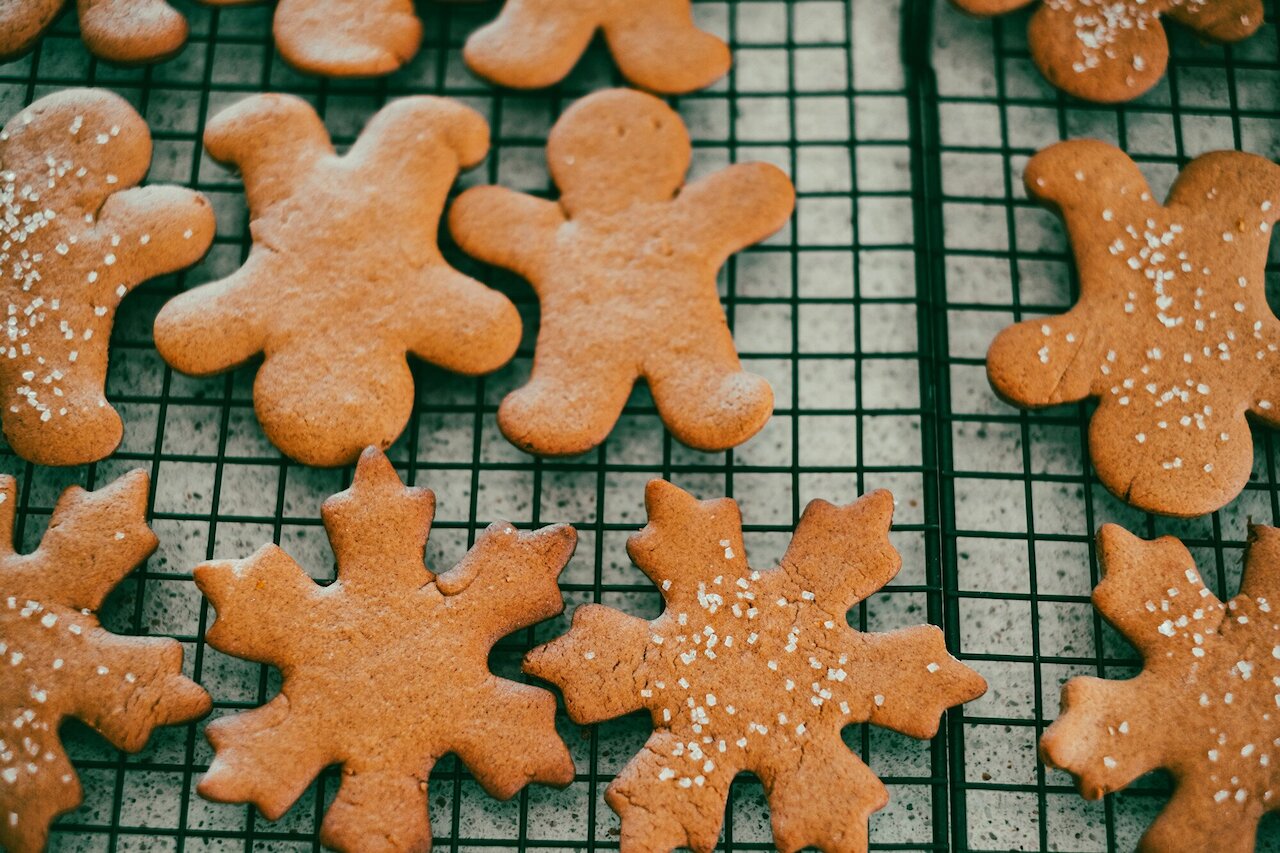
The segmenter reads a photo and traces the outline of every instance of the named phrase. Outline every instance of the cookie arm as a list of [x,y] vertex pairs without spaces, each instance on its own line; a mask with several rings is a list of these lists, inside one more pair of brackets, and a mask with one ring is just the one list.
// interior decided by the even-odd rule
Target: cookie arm
[[497,186],[484,186],[467,190],[458,197],[449,211],[449,227],[453,238],[464,252],[485,263],[515,272],[527,279],[535,288],[546,285],[537,274],[544,266],[544,261],[555,247],[555,232],[566,220],[558,204]]
[[1178,851],[1182,853],[1252,853],[1256,849],[1258,826],[1263,810],[1251,796],[1241,803],[1231,796],[1219,800],[1223,789],[1204,773],[1188,773],[1176,778],[1173,796],[1141,838],[1139,851]]
[[575,722],[585,725],[619,717],[645,707],[639,691],[645,687],[643,672],[644,650],[649,644],[650,628],[646,621],[599,604],[583,604],[575,610],[570,631],[555,640],[531,650],[524,659],[523,671],[556,685],[563,693],[567,711]]
[[463,375],[481,375],[499,369],[514,356],[521,340],[522,322],[516,307],[506,296],[454,270],[443,263],[428,267],[423,276],[423,284],[411,293],[403,318],[411,322],[407,331],[409,351],[423,360]]
[[308,180],[317,161],[334,153],[327,130],[312,106],[297,96],[279,94],[258,94],[245,99],[218,113],[206,126],[204,144],[211,156],[222,163],[237,167],[242,175],[249,205],[254,219],[261,216],[267,207],[292,195],[299,184]]
[[675,202],[681,236],[692,242],[708,246],[716,260],[721,263],[731,255],[766,238],[781,229],[789,221],[795,206],[795,189],[787,175],[772,164],[753,162],[733,165],[688,185],[679,192]]
[[[211,246],[215,231],[215,220],[212,208],[205,195],[179,187],[165,185],[131,189],[109,196],[101,209],[95,228],[95,234],[103,245],[103,250],[117,256],[115,265],[126,276],[121,283],[130,288],[152,278],[181,270],[198,262]],[[115,288],[117,281],[115,276],[105,276],[100,280],[105,287]]]
[[153,329],[156,348],[163,359],[176,370],[194,376],[210,376],[241,365],[263,350],[266,339],[262,306],[255,294],[261,287],[260,282],[270,271],[270,253],[255,247],[243,267],[228,278],[202,285],[180,294],[167,302],[157,315]]
[[986,365],[988,380],[999,397],[1012,405],[1029,408],[1038,408],[1083,400],[1092,394],[1094,377],[1098,375],[1102,359],[1101,344],[1091,332],[1094,326],[1087,308],[1078,305],[1066,314],[1024,321],[1004,329],[993,341],[987,353]]
[[401,67],[417,53],[422,37],[422,25],[415,13],[412,0],[281,0],[277,7],[273,24],[273,32],[278,49],[289,64],[309,73],[335,77],[365,77],[388,74]]
[[708,86],[727,73],[732,61],[729,47],[723,40],[697,27],[694,22],[690,0],[651,0],[645,3],[623,3],[614,6],[614,14],[603,23],[605,37],[617,64],[626,78],[634,84],[650,91],[674,94],[688,93]]
[[494,83],[519,89],[535,89],[550,86],[567,76],[586,49],[599,23],[595,16],[581,10],[582,4],[572,4],[559,0],[508,0],[495,20],[474,32],[466,41],[463,54],[467,66],[476,74]]
[[180,50],[188,35],[188,26],[184,17],[163,0],[78,0],[79,22],[83,40],[94,54],[110,61],[126,64],[154,61],[173,55]]
[[507,800],[531,781],[564,787],[573,780],[575,770],[573,761],[555,726],[556,701],[549,691],[530,685],[494,678],[477,698],[474,707],[482,709],[462,731],[455,733],[456,741],[449,746],[470,770],[487,793],[500,800]]

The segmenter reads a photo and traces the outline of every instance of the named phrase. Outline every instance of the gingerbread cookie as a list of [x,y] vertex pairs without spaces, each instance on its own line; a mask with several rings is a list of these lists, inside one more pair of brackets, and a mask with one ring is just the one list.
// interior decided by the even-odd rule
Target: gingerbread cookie
[[1280,216],[1280,167],[1256,155],[1219,151],[1198,157],[1181,172],[1164,206],[1154,200],[1142,175],[1125,153],[1105,143],[1084,140],[1060,143],[1037,154],[1026,166],[1027,191],[1059,212],[1066,223],[1079,272],[1081,297],[1063,316],[1027,320],[1004,331],[993,341],[986,363],[995,392],[1014,405],[1035,408],[1096,397],[1100,402],[1090,424],[1089,450],[1100,479],[1113,493],[1145,511],[1191,517],[1217,510],[1238,495],[1249,478],[1254,453],[1246,412],[1271,425],[1280,425],[1280,325],[1266,302],[1264,272],[1273,225]]
[[[414,10],[413,0],[279,0],[274,17],[273,32],[276,45],[282,57],[292,66],[304,72],[331,77],[368,77],[388,74],[400,68],[417,53],[422,39],[422,25]],[[203,0],[210,5],[242,5],[247,0]]]
[[597,31],[601,31],[622,75],[632,84],[657,93],[683,94],[707,87],[727,73],[733,60],[725,42],[695,26],[689,0],[507,0],[498,18],[469,36],[464,48],[464,60],[474,73],[496,84],[519,89],[544,88],[563,80],[577,63]]
[[106,90],[72,89],[49,95],[17,114],[0,133],[0,286],[7,309],[0,345],[0,421],[11,448],[28,460],[47,465],[75,465],[100,460],[114,451],[122,436],[122,420],[104,397],[109,341],[117,306],[130,290],[147,279],[182,269],[200,260],[212,242],[215,219],[207,199],[194,191],[172,186],[136,187],[151,162],[151,138],[145,122],[127,102]]
[[1280,760],[1280,593],[1280,529],[1251,525],[1241,593],[1224,606],[1203,583],[1188,550],[1173,536],[1145,542],[1115,525],[1106,525],[1099,534],[1099,559],[1105,576],[1092,595],[1096,608],[1141,654],[1145,664],[1139,676],[1121,681],[1077,676],[1062,691],[1062,714],[1043,735],[1040,749],[1045,762],[1073,774],[1084,797],[1094,799],[1124,788],[1146,772],[1163,767],[1173,775],[1174,795],[1140,842],[1140,850],[1197,853],[1253,850],[1259,819],[1280,804],[1280,783],[1272,758]]
[[430,851],[427,782],[432,765],[448,751],[458,755],[489,794],[506,800],[531,780],[561,786],[573,780],[574,765],[554,726],[555,701],[548,691],[496,677],[487,668],[488,653],[501,637],[560,613],[563,605],[556,578],[576,547],[576,531],[564,524],[521,533],[505,522],[492,523],[456,568],[437,577],[422,565],[434,510],[434,495],[426,489],[405,487],[384,454],[371,447],[361,456],[352,487],[324,502],[321,514],[338,562],[338,580],[328,587],[318,587],[282,549],[268,544],[246,560],[209,562],[195,569],[196,582],[218,611],[207,642],[228,654],[277,666],[284,676],[280,694],[262,708],[213,721],[205,730],[217,756],[197,790],[207,798],[227,802],[253,802],[268,819],[278,819],[327,765],[342,764],[342,784],[322,823],[320,842],[339,851]]
[[83,799],[79,781],[60,743],[59,725],[74,716],[96,730],[121,751],[140,751],[155,726],[191,721],[206,714],[212,705],[204,690],[182,675],[182,646],[173,639],[112,634],[100,625],[96,612],[109,592],[156,548],[157,539],[145,522],[149,480],[143,470],[134,470],[93,493],[73,486],[61,494],[39,548],[27,555],[13,550],[13,529],[17,495],[15,479],[0,475],[0,848],[13,853],[34,853],[44,849],[50,824],[57,815],[74,809]]
[[603,442],[616,422],[637,378],[647,379],[661,417],[676,438],[699,450],[722,450],[748,440],[772,414],[773,394],[766,380],[742,371],[715,284],[717,272],[731,254],[766,238],[786,224],[794,205],[794,188],[781,170],[764,163],[737,164],[682,188],[691,157],[690,139],[680,117],[656,97],[629,90],[608,90],[588,96],[567,109],[551,132],[546,157],[561,196],[558,204],[493,186],[466,191],[450,209],[450,230],[463,250],[483,261],[515,272],[532,282],[541,302],[541,324],[531,381],[502,401],[498,421],[505,435],[520,448],[547,456],[582,453]]
[[[123,64],[154,62],[173,56],[183,47],[188,35],[188,26],[184,17],[163,0],[77,0],[81,36],[87,48],[99,58]],[[33,49],[40,35],[53,23],[67,0],[3,0],[0,4],[0,62],[15,58]]]
[[982,695],[984,679],[948,655],[941,630],[929,624],[884,634],[861,633],[847,625],[846,611],[895,577],[902,561],[888,539],[894,499],[882,490],[841,508],[819,500],[808,505],[779,567],[761,573],[747,564],[738,505],[731,499],[700,501],[664,480],[654,480],[645,491],[649,525],[627,542],[630,558],[663,590],[664,613],[650,623],[594,603],[577,608],[570,633],[529,653],[524,669],[561,686],[571,718],[583,724],[645,709],[655,728],[644,748],[609,785],[605,798],[622,819],[622,850],[666,851],[679,846],[710,852],[718,840],[730,781],[744,769],[760,777],[769,799],[775,843],[784,852],[810,845],[833,851],[866,851],[868,816],[889,800],[884,784],[842,743],[841,729],[866,721],[922,739],[934,736],[943,710]]
[[254,388],[255,410],[269,439],[286,454],[309,465],[333,466],[351,463],[367,445],[386,448],[400,435],[411,413],[415,389],[405,353],[462,374],[475,375],[497,370],[513,356],[522,333],[519,316],[509,299],[450,268],[436,246],[437,228],[445,198],[460,168],[470,168],[484,159],[489,129],[479,114],[459,103],[434,97],[403,97],[380,110],[345,156],[337,156],[319,116],[305,101],[289,95],[257,95],[221,112],[207,127],[204,144],[216,159],[239,166],[246,186],[254,245],[244,266],[231,277],[183,293],[161,309],[155,324],[156,345],[164,360],[183,373],[205,376],[232,369],[265,352]]
[[[1166,16],[1194,30],[1199,36],[1219,42],[1236,42],[1256,32],[1264,22],[1262,0],[1044,0],[1030,20],[1028,41],[1033,61],[1052,85],[1079,98],[1102,103],[1126,102],[1148,91],[1162,79],[1169,59],[1169,46],[1160,17]],[[974,15],[988,16],[1003,14],[1031,4],[1035,0],[952,0],[957,7]]]

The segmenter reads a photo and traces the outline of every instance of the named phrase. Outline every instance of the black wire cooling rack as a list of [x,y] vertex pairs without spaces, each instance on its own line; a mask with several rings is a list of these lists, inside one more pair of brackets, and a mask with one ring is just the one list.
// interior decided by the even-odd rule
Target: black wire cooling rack
[[[1274,24],[1236,47],[1209,47],[1176,30],[1170,75],[1154,92],[1132,104],[1097,108],[1055,94],[1029,66],[1023,13],[981,23],[928,0],[695,0],[699,21],[732,41],[736,67],[723,83],[675,101],[695,137],[695,172],[746,159],[772,160],[799,184],[798,216],[784,232],[730,261],[722,280],[724,303],[745,361],[775,384],[778,413],[760,437],[728,454],[699,454],[673,443],[640,389],[608,444],[582,458],[540,461],[516,451],[496,432],[496,403],[528,373],[532,333],[511,368],[481,380],[459,379],[416,364],[418,398],[410,426],[390,454],[407,479],[436,489],[439,509],[428,557],[440,570],[455,561],[487,522],[500,516],[523,526],[568,520],[580,529],[580,550],[561,580],[569,604],[598,600],[644,616],[657,613],[659,596],[625,558],[624,538],[643,523],[643,483],[662,475],[706,497],[733,495],[742,502],[753,561],[763,566],[780,555],[804,503],[815,496],[844,501],[874,487],[890,487],[899,500],[893,539],[905,558],[900,578],[854,612],[858,627],[881,630],[926,620],[944,626],[951,650],[987,676],[992,688],[925,744],[865,726],[847,729],[846,740],[889,785],[892,804],[872,818],[872,849],[1097,851],[1130,850],[1167,788],[1157,776],[1099,804],[1085,804],[1062,776],[1035,762],[1035,739],[1056,713],[1058,684],[1079,671],[1125,676],[1138,662],[1087,605],[1097,571],[1091,532],[1110,519],[1148,535],[1170,531],[1185,538],[1221,595],[1237,586],[1245,519],[1280,523],[1276,436],[1259,432],[1256,478],[1242,498],[1210,518],[1173,524],[1125,510],[1098,485],[1084,455],[1085,405],[1025,415],[995,402],[982,375],[982,354],[994,331],[1018,318],[1065,309],[1075,291],[1062,231],[1020,191],[1020,166],[1036,149],[1057,139],[1092,134],[1121,144],[1160,185],[1200,151],[1228,146],[1280,158],[1280,39]],[[147,285],[125,300],[114,335],[108,394],[127,421],[123,448],[105,463],[69,471],[33,468],[4,450],[0,466],[21,480],[17,538],[34,547],[60,488],[75,481],[92,487],[138,465],[152,474],[151,514],[161,550],[110,599],[103,616],[115,631],[177,635],[187,647],[187,669],[214,694],[216,716],[263,703],[278,685],[273,670],[224,657],[202,642],[212,614],[190,580],[190,568],[206,558],[244,556],[266,540],[278,541],[323,581],[334,571],[317,512],[322,498],[348,485],[350,471],[316,471],[286,462],[264,441],[251,413],[252,368],[210,381],[174,375],[155,354],[149,329],[158,307],[178,290],[232,272],[249,248],[240,182],[200,153],[207,117],[245,94],[266,90],[297,92],[316,104],[339,143],[349,143],[378,106],[402,94],[457,96],[486,113],[494,129],[491,157],[462,183],[492,182],[548,192],[542,144],[562,106],[591,89],[621,82],[598,45],[566,83],[542,93],[499,92],[468,75],[457,56],[465,35],[496,12],[496,4],[420,3],[427,41],[410,67],[382,81],[328,82],[289,71],[270,44],[270,6],[212,8],[185,1],[193,38],[176,60],[128,71],[94,61],[77,41],[74,14],[64,15],[32,56],[0,67],[0,115],[64,86],[108,86],[132,101],[151,123],[157,149],[149,181],[191,185],[211,196],[220,221],[211,256],[191,273]],[[271,824],[246,807],[206,804],[193,787],[211,757],[198,725],[161,730],[143,754],[124,756],[72,723],[65,733],[86,791],[86,804],[54,826],[52,849],[96,851],[315,851],[322,812],[338,786],[330,769],[282,820]],[[436,850],[616,849],[619,835],[602,790],[648,734],[641,716],[580,728],[560,719],[579,771],[568,790],[527,789],[507,804],[487,799],[458,762],[446,758],[432,775],[430,801]],[[742,776],[732,784],[722,850],[770,850],[767,810],[758,781]],[[528,287],[444,247],[452,262],[509,293],[535,329],[537,306]],[[515,678],[523,650],[565,629],[565,618],[509,638],[493,654],[494,669]],[[1260,846],[1280,847],[1280,833],[1266,825]]]

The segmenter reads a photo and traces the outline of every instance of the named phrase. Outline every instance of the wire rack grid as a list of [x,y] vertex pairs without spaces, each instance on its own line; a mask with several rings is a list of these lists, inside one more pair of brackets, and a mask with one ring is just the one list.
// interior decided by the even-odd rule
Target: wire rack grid
[[[1127,512],[1096,485],[1081,449],[1084,407],[1025,416],[997,403],[981,378],[981,350],[1000,325],[1067,305],[1073,288],[1061,233],[1015,189],[1024,158],[1049,140],[1088,133],[1117,141],[1167,183],[1177,165],[1207,147],[1237,147],[1280,156],[1280,56],[1274,24],[1241,47],[1207,49],[1178,34],[1169,82],[1132,106],[1092,109],[1052,93],[1028,65],[1023,16],[977,23],[928,0],[695,0],[698,22],[731,41],[735,70],[712,89],[673,101],[692,130],[695,175],[741,160],[771,160],[797,181],[797,216],[786,230],[729,262],[721,291],[744,361],[774,383],[778,413],[758,438],[727,454],[697,454],[671,441],[641,388],[606,446],[579,459],[541,461],[514,450],[495,429],[496,404],[528,374],[538,305],[526,285],[445,249],[452,263],[509,293],[531,330],[513,366],[485,379],[461,379],[415,364],[418,397],[409,428],[389,453],[406,478],[436,490],[439,508],[428,556],[433,568],[451,565],[489,521],[500,517],[524,526],[568,520],[580,529],[579,551],[561,579],[568,605],[597,600],[643,616],[656,615],[660,597],[624,556],[625,537],[643,523],[643,483],[661,475],[705,497],[732,495],[742,503],[753,563],[775,561],[808,498],[846,499],[885,486],[899,499],[893,538],[905,561],[897,581],[854,611],[855,624],[875,631],[928,620],[944,626],[951,649],[985,674],[993,689],[925,744],[868,726],[847,729],[846,740],[890,786],[891,804],[871,819],[873,850],[1127,850],[1160,801],[1155,787],[1088,805],[1035,761],[1034,739],[1054,713],[1058,683],[1076,671],[1122,674],[1136,661],[1090,612],[1086,594],[1097,576],[1089,533],[1104,520],[1123,520],[1134,530],[1183,534],[1224,591],[1235,589],[1244,518],[1280,519],[1272,436],[1261,437],[1257,483],[1228,510],[1202,522],[1172,525]],[[214,8],[179,0],[192,25],[192,41],[174,61],[127,71],[94,61],[77,42],[74,15],[64,15],[32,56],[0,67],[0,116],[68,85],[110,86],[147,116],[157,143],[150,181],[191,185],[210,195],[220,220],[214,250],[194,271],[142,287],[124,302],[113,338],[108,394],[126,420],[125,443],[110,460],[79,470],[36,469],[6,452],[0,466],[21,480],[17,538],[33,548],[58,492],[72,482],[93,486],[139,465],[152,475],[151,516],[162,546],[110,599],[103,617],[116,631],[176,635],[187,645],[187,670],[214,694],[216,716],[263,703],[279,685],[275,671],[223,656],[202,641],[212,613],[190,580],[190,568],[207,557],[238,557],[276,540],[322,581],[333,576],[333,557],[318,521],[320,501],[349,483],[350,471],[318,471],[287,462],[262,437],[251,410],[252,367],[212,381],[174,375],[156,355],[149,328],[159,306],[178,290],[231,273],[248,253],[247,215],[239,181],[201,153],[203,123],[223,106],[255,91],[292,91],[315,103],[340,146],[388,99],[417,92],[457,97],[484,112],[494,129],[490,158],[459,185],[490,182],[550,194],[542,147],[555,116],[576,96],[621,81],[598,44],[563,85],[535,94],[496,90],[469,76],[458,57],[462,40],[498,6],[419,3],[427,41],[405,70],[380,81],[329,82],[291,72],[270,45],[270,6]],[[326,772],[281,821],[267,823],[247,807],[209,804],[193,792],[210,755],[199,724],[160,731],[142,754],[121,755],[73,723],[65,734],[86,791],[85,804],[55,826],[52,849],[95,851],[312,851],[338,775]],[[430,803],[436,850],[616,849],[617,823],[602,790],[648,735],[641,716],[580,728],[560,716],[579,774],[566,791],[532,787],[505,804],[487,798],[460,764],[447,758],[431,776]],[[758,782],[742,776],[732,786],[721,850],[771,850],[766,804]],[[565,617],[510,638],[493,653],[494,670],[516,678],[522,651],[568,627]]]

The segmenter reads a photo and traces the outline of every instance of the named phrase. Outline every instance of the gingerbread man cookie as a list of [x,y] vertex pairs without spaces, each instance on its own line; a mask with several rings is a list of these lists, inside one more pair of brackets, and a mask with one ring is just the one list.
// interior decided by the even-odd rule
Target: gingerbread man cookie
[[657,93],[682,94],[705,88],[727,73],[731,64],[730,50],[722,40],[694,26],[691,0],[508,0],[498,18],[469,36],[464,48],[464,59],[473,72],[496,84],[521,89],[543,88],[559,82],[572,70],[598,30],[602,32],[621,73],[632,84]]
[[794,205],[794,187],[779,169],[764,163],[738,164],[682,187],[692,157],[689,136],[679,116],[657,98],[627,89],[593,93],[568,108],[552,130],[546,151],[551,173],[562,194],[558,203],[491,186],[466,191],[451,208],[449,228],[463,250],[485,262],[514,271],[531,282],[541,301],[541,323],[531,381],[502,401],[498,423],[512,443],[535,454],[560,455],[585,452],[606,440],[638,378],[647,380],[661,417],[676,438],[697,449],[722,450],[748,440],[772,415],[773,394],[766,380],[742,371],[716,288],[716,274],[730,255],[767,237],[787,223]]
[[[388,74],[400,68],[417,53],[422,39],[422,24],[415,12],[413,0],[279,0],[274,16],[273,31],[276,45],[284,59],[295,68],[313,74],[334,77],[368,77]],[[210,5],[242,5],[247,0],[203,0]]]
[[[1095,102],[1108,103],[1128,101],[1148,91],[1163,77],[1169,58],[1169,46],[1160,18],[1165,15],[1213,41],[1230,42],[1242,40],[1259,29],[1264,19],[1262,0],[1044,0],[1030,20],[1028,38],[1032,59],[1051,84],[1072,95]],[[1035,0],[952,0],[960,9],[981,16],[999,15],[1027,6]]]
[[117,306],[130,290],[148,279],[185,268],[200,259],[213,241],[214,217],[207,199],[194,191],[172,186],[136,187],[151,163],[151,138],[144,120],[121,97],[102,90],[72,89],[49,95],[19,112],[0,133],[0,286],[7,309],[0,344],[0,421],[11,448],[29,461],[51,465],[83,464],[105,458],[119,445],[123,429],[119,415],[104,397],[109,341]]
[[1030,160],[1025,174],[1028,193],[1057,209],[1065,221],[1079,272],[1081,297],[1066,315],[1028,320],[1003,331],[993,342],[986,363],[996,393],[1016,406],[1043,407],[1095,397],[1100,401],[1089,428],[1089,451],[1101,481],[1116,495],[1142,509],[1181,517],[1213,512],[1240,494],[1251,473],[1253,450],[1246,412],[1271,425],[1280,425],[1280,325],[1266,301],[1264,272],[1273,226],[1280,214],[1280,167],[1256,155],[1219,151],[1198,157],[1181,172],[1164,206],[1154,200],[1137,166],[1120,150],[1101,142],[1084,140],[1056,144]]
[[144,471],[136,470],[91,493],[73,486],[61,494],[39,548],[27,555],[13,551],[13,529],[17,498],[13,477],[0,475],[0,848],[13,853],[36,853],[44,849],[52,819],[80,804],[83,792],[59,738],[59,727],[66,718],[77,717],[121,750],[136,752],[144,746],[155,726],[191,721],[206,714],[212,705],[204,690],[182,675],[182,646],[168,638],[117,635],[103,628],[95,614],[110,591],[155,550],[157,539],[145,522],[149,479]]
[[577,534],[565,524],[522,533],[502,521],[490,525],[456,568],[437,576],[424,567],[424,551],[435,508],[431,491],[405,487],[384,455],[371,447],[361,457],[351,489],[327,499],[321,512],[338,564],[337,581],[320,587],[280,548],[268,544],[246,560],[209,562],[195,569],[196,581],[218,612],[206,640],[220,651],[279,667],[284,678],[280,694],[260,708],[214,721],[205,729],[217,756],[197,789],[205,797],[224,802],[253,802],[268,819],[278,819],[327,765],[342,764],[342,784],[322,823],[320,841],[328,847],[352,853],[431,850],[427,782],[433,764],[448,751],[458,755],[489,794],[506,800],[532,780],[562,786],[573,780],[574,765],[554,726],[555,700],[546,690],[496,677],[488,670],[488,652],[501,637],[562,612],[563,604],[556,578],[573,553]]
[[[80,31],[86,47],[99,58],[123,64],[132,64],[158,61],[174,55],[183,47],[188,35],[188,26],[184,17],[163,0],[77,0]],[[15,58],[33,48],[41,34],[53,23],[67,0],[1,0],[0,5],[0,62]]]
[[204,377],[234,368],[265,352],[254,388],[255,410],[269,439],[287,455],[310,465],[333,466],[351,463],[367,445],[386,448],[400,435],[411,413],[415,391],[406,353],[461,374],[476,375],[498,369],[514,355],[522,331],[518,312],[506,297],[455,271],[444,260],[435,241],[444,200],[460,168],[470,168],[484,159],[489,129],[479,114],[459,103],[434,97],[403,97],[380,110],[345,156],[337,156],[319,116],[306,102],[289,95],[257,95],[221,112],[207,127],[204,143],[215,159],[238,166],[245,182],[254,243],[246,264],[231,277],[190,290],[166,304],[155,321],[156,346],[165,360],[179,371]]
[[1120,681],[1081,676],[1070,680],[1062,690],[1062,714],[1043,735],[1040,749],[1046,764],[1070,771],[1084,796],[1091,800],[1122,789],[1147,772],[1161,767],[1173,774],[1174,796],[1144,835],[1138,849],[1152,853],[1246,853],[1253,850],[1259,819],[1280,805],[1280,691],[1280,529],[1252,526],[1240,594],[1225,605],[1205,586],[1187,549],[1173,536],[1145,542],[1115,525],[1106,525],[1099,534],[1099,558],[1105,576],[1092,595],[1096,608],[1141,654],[1145,665],[1136,677]]
[[654,480],[645,491],[649,525],[628,541],[628,554],[663,592],[663,615],[649,622],[594,603],[577,608],[570,633],[527,654],[525,670],[561,686],[571,718],[586,725],[643,709],[650,713],[654,731],[642,750],[607,787],[606,800],[621,817],[622,850],[667,851],[679,846],[707,853],[719,837],[729,786],[736,773],[747,769],[760,777],[769,799],[775,844],[788,853],[809,845],[830,851],[866,851],[868,816],[889,801],[884,784],[842,743],[841,729],[865,721],[920,738],[933,737],[943,711],[985,692],[984,679],[948,655],[942,632],[930,624],[877,635],[850,628],[846,611],[894,578],[902,562],[888,539],[894,499],[880,490],[842,508],[814,500],[805,511],[779,567],[759,572],[747,564],[738,505],[729,499],[702,502],[665,481]]

